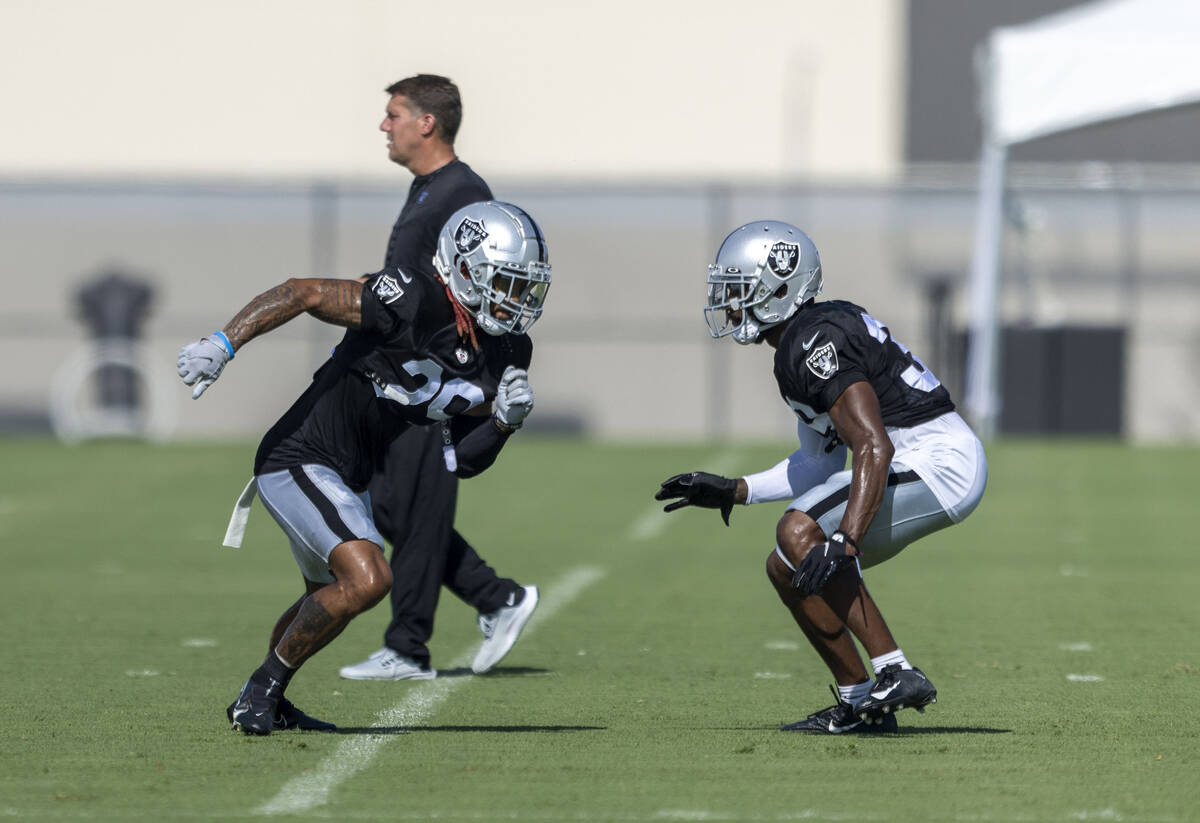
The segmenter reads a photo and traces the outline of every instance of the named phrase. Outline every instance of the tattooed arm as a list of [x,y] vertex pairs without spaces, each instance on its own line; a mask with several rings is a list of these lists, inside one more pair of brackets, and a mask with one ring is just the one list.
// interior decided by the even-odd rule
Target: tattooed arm
[[222,330],[236,351],[254,338],[266,333],[305,312],[327,323],[354,329],[361,327],[363,282],[357,280],[292,278],[253,299]]
[[223,329],[181,348],[177,360],[178,374],[186,385],[195,387],[191,396],[196,400],[216,381],[235,352],[251,340],[287,322],[302,312],[306,312],[325,322],[354,329],[361,329],[363,284],[359,281],[330,279],[297,279],[293,278],[258,296],[243,308]]

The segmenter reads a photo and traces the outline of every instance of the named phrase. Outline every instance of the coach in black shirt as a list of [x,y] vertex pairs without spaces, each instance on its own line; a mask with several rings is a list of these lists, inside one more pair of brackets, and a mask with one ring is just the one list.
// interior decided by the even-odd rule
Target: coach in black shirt
[[[369,487],[376,526],[392,546],[392,619],[385,632],[383,646],[364,661],[341,668],[340,676],[351,679],[396,680],[434,678],[428,646],[442,584],[477,611],[484,641],[471,667],[480,674],[494,666],[509,650],[537,604],[538,590],[498,576],[454,527],[458,480],[444,465],[442,432],[438,426],[414,427],[394,441],[387,454],[383,471],[376,474]],[[446,77],[421,74],[397,82],[386,89],[390,97],[380,129],[387,135],[389,158],[414,174],[407,199],[389,237],[384,264],[442,283],[433,265],[439,231],[450,215],[465,205],[493,198],[487,183],[456,155],[453,146],[463,113],[459,89]]]

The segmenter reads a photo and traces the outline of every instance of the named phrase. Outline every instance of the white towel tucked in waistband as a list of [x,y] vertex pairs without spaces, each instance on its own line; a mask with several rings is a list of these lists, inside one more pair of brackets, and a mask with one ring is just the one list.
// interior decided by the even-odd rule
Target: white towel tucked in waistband
[[257,492],[257,480],[253,476],[237,500],[229,522],[222,544],[224,546],[236,548],[241,547],[248,520],[251,506]]

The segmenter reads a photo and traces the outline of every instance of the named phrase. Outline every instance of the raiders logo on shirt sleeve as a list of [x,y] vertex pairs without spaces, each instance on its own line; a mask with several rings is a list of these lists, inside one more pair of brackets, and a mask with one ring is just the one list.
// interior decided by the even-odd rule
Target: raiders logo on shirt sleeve
[[808,369],[819,378],[825,380],[833,376],[839,369],[836,350],[832,342],[828,342],[817,348],[806,358],[805,363]]
[[[391,304],[405,294],[404,290],[397,278],[389,274],[379,276],[371,288],[383,304]],[[395,269],[396,275],[406,283],[411,283],[413,279],[398,268]]]

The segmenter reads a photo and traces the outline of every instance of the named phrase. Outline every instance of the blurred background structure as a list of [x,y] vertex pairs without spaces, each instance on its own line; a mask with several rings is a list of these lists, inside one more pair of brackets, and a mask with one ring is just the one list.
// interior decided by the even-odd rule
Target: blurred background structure
[[[962,3],[955,0],[765,0],[751,8],[614,0],[601,6],[533,1],[516,8],[469,0],[438,8],[388,0],[214,0],[201,7],[172,0],[45,0],[0,4],[0,81],[7,107],[0,157],[0,329],[11,357],[0,392],[0,431],[49,430],[55,382],[92,343],[76,312],[79,292],[102,271],[132,271],[154,296],[141,326],[142,403],[155,396],[153,434],[180,437],[256,437],[293,401],[340,334],[305,317],[252,344],[199,403],[174,377],[177,347],[221,325],[249,298],[289,276],[355,276],[376,270],[411,177],[388,162],[380,121],[389,83],[419,71],[447,74],[460,85],[466,106],[458,153],[490,181],[498,197],[522,204],[548,235],[555,278],[546,315],[535,329],[536,426],[609,438],[786,438],[794,424],[771,379],[768,351],[709,339],[702,317],[704,269],[727,231],[751,219],[780,218],[804,227],[821,249],[828,296],[864,302],[962,398],[981,133],[973,54],[990,31],[1072,7],[1056,0]],[[1001,432],[1116,435],[1143,441],[1200,440],[1200,274],[1200,110],[1178,108],[1064,133],[1016,146],[1008,154],[999,281]]]

